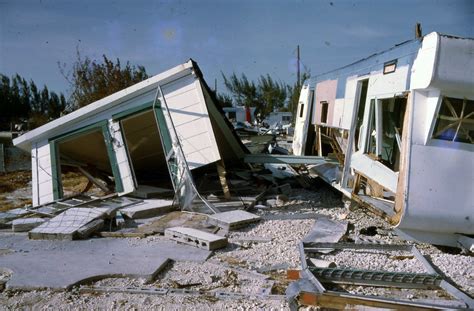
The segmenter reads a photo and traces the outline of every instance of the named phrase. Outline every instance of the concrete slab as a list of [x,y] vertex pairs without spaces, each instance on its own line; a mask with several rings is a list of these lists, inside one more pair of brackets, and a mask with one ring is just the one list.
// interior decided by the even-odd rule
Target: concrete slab
[[137,189],[129,195],[139,198],[146,199],[156,197],[161,195],[165,195],[172,194],[174,193],[173,189],[169,189],[144,185],[139,185]]
[[227,238],[195,229],[191,228],[179,227],[173,227],[165,230],[165,236],[176,241],[209,250],[212,250],[225,247],[227,244]]
[[39,226],[30,231],[29,234],[30,239],[62,239],[71,240],[76,238],[76,232],[82,227],[94,220],[106,217],[110,209],[108,208],[70,208],[62,213]]
[[161,269],[165,266],[169,259],[177,261],[191,261],[200,262],[204,261],[210,256],[212,252],[193,247],[162,240],[101,238],[86,240],[69,241],[47,240],[29,240],[25,235],[11,234],[1,234],[0,239],[0,249],[9,249],[13,251],[0,256],[0,268],[5,268],[12,271],[12,276],[5,286],[10,289],[22,289],[27,290],[44,288],[59,289],[64,289],[90,281],[113,277],[144,278],[151,281]]
[[122,214],[132,219],[149,218],[157,216],[162,215],[176,209],[173,205],[173,200],[153,199],[149,199],[142,202],[129,207],[124,208],[120,210]]
[[21,219],[16,219],[12,221],[12,230],[15,232],[26,232],[31,230],[47,221],[47,219],[41,218],[19,218]]
[[232,211],[214,214],[208,216],[208,220],[209,224],[215,225],[227,230],[232,230],[240,228],[245,226],[251,223],[256,222],[260,220],[260,216],[241,210]]

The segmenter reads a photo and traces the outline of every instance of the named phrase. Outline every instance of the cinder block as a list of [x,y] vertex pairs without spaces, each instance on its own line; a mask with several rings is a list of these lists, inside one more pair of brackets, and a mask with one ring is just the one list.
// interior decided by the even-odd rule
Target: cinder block
[[260,220],[260,216],[241,210],[236,210],[232,211],[220,213],[208,216],[208,220],[209,224],[217,226],[224,229],[231,230],[237,229],[246,226],[251,223],[257,222]]
[[165,236],[176,241],[190,245],[208,250],[212,250],[222,248],[227,245],[227,238],[195,229],[191,228],[179,227],[173,227],[165,230]]

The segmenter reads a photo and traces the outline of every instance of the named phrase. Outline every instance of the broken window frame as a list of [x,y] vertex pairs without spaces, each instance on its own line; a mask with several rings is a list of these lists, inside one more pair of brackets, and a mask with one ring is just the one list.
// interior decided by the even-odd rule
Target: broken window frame
[[[465,111],[468,104],[474,106],[474,100],[470,100],[465,97],[463,98],[459,98],[441,95],[439,100],[435,117],[433,118],[432,129],[430,135],[431,139],[444,142],[455,143],[470,145],[474,145],[474,138],[470,136],[469,131],[470,130],[463,127],[463,123],[474,123],[474,111],[468,112],[466,115]],[[456,140],[461,130],[467,137],[467,141]],[[461,111],[457,111],[453,102],[461,100],[462,102]],[[451,122],[440,129],[439,130],[440,120]],[[443,109],[444,105],[446,105],[446,109],[449,110],[450,115],[440,114]],[[452,130],[455,129],[455,133],[452,137],[442,136],[450,133],[446,131]]]
[[53,191],[53,199],[58,200],[64,196],[62,184],[61,169],[61,164],[59,150],[59,143],[70,140],[83,135],[99,130],[101,131],[103,136],[115,184],[115,192],[119,193],[123,191],[123,186],[119,169],[117,164],[117,160],[112,141],[113,141],[108,125],[108,120],[104,120],[60,135],[49,139],[51,164]]

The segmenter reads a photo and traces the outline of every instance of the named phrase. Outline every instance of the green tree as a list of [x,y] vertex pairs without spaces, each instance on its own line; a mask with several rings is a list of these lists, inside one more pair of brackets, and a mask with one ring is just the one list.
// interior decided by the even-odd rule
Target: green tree
[[279,110],[284,109],[288,93],[287,94],[288,87],[286,84],[274,80],[269,74],[260,76],[257,83],[248,80],[247,76],[243,73],[239,78],[234,72],[228,79],[223,73],[224,84],[237,105],[243,106],[256,107],[257,112],[261,114],[264,117],[277,108]]
[[0,73],[0,129],[6,130],[10,129],[12,123],[19,123],[28,121],[30,130],[60,116],[67,104],[63,94],[59,95],[53,92],[50,92],[46,86],[40,92],[35,83],[31,80],[29,82],[17,74],[10,79],[6,76]]
[[102,61],[93,60],[88,57],[82,58],[78,51],[77,59],[72,68],[72,79],[64,74],[64,69],[60,68],[62,73],[71,85],[72,89],[70,100],[73,110],[82,107],[148,78],[145,68],[142,66],[132,66],[128,61],[123,67],[118,57],[115,62],[109,59],[104,54]]
[[257,87],[253,81],[249,81],[245,74],[242,74],[240,78],[234,73],[228,78],[222,73],[222,76],[224,80],[224,84],[229,91],[232,95],[237,105],[241,106],[252,107],[259,106],[259,99],[257,89]]
[[266,76],[262,75],[259,79],[258,89],[259,103],[260,104],[259,111],[264,117],[276,109],[280,110],[284,107],[285,101],[287,97],[287,86],[280,82],[274,81],[268,73]]
[[222,107],[232,107],[233,105],[232,97],[226,94],[217,94],[217,96],[218,104]]

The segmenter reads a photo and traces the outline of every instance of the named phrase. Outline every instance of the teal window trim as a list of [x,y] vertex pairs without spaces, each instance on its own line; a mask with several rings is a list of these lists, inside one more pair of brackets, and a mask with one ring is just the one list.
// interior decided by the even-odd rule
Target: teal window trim
[[63,191],[61,177],[61,172],[58,143],[59,143],[97,130],[101,130],[103,135],[115,183],[115,192],[123,192],[123,186],[115,152],[113,145],[113,140],[108,127],[108,120],[104,120],[58,136],[49,139],[51,159],[51,165],[53,185],[53,195],[54,201],[63,197]]
[[[115,121],[120,120],[133,115],[141,113],[152,108],[153,106],[153,101],[151,101],[146,103],[126,110],[113,115],[112,114],[112,119]],[[159,106],[159,102],[158,101],[157,106]]]
[[[156,117],[157,125],[159,132],[166,159],[173,147],[172,144],[172,139],[168,128],[167,127],[165,117],[162,110],[160,106],[155,106],[154,111]],[[177,181],[178,166],[174,159],[168,159],[167,164],[169,171],[170,176],[174,187],[176,187],[178,180]]]
[[59,157],[57,145],[57,142],[53,140],[54,141],[50,141],[50,152],[51,166],[51,170],[53,189],[53,200],[57,200],[63,197],[63,191],[61,177],[61,168],[59,164]]

